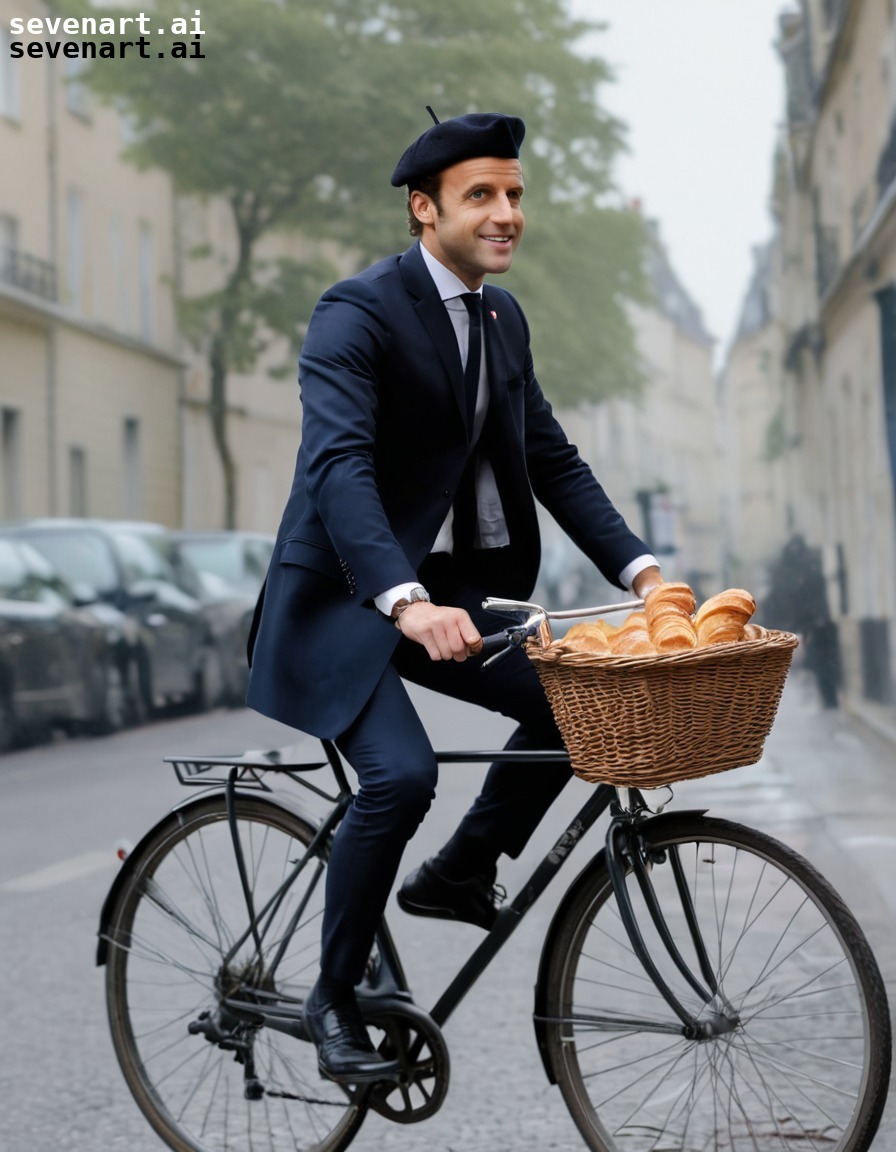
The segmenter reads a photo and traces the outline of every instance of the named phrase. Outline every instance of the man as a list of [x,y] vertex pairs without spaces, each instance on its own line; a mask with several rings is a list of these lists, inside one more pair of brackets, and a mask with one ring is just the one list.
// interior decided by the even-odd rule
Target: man
[[[545,506],[609,580],[642,596],[662,579],[656,561],[624,522],[555,420],[535,378],[525,318],[515,298],[483,281],[508,269],[523,231],[522,120],[501,114],[472,114],[435,124],[408,148],[391,176],[394,187],[406,186],[410,227],[417,244],[327,291],[313,313],[299,362],[304,427],[293,484],[258,612],[248,703],[259,711],[312,734],[333,739],[359,777],[358,794],[335,838],[328,869],[320,978],[306,1001],[305,1018],[324,1075],[343,1083],[379,1079],[396,1072],[372,1049],[354,995],[407,842],[428,809],[436,784],[436,760],[401,678],[508,715],[519,723],[509,748],[561,748],[560,738],[534,668],[520,650],[484,674],[475,654],[483,631],[498,631],[502,623],[480,608],[486,594],[524,600],[532,593],[540,558],[535,499]],[[492,765],[481,793],[449,843],[404,882],[397,898],[405,911],[490,925],[495,915],[493,886],[500,854],[517,855],[570,774],[560,765],[526,772],[517,765]]]

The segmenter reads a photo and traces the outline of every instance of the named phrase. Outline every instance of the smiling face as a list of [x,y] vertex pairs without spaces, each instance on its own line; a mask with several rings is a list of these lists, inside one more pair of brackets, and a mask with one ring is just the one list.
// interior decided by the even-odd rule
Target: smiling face
[[521,165],[518,160],[482,157],[464,161],[442,171],[438,202],[421,191],[412,191],[410,199],[413,212],[423,225],[422,243],[432,255],[459,277],[470,290],[478,289],[486,275],[504,272],[510,268],[512,257],[522,235],[524,224],[521,202],[524,189]]

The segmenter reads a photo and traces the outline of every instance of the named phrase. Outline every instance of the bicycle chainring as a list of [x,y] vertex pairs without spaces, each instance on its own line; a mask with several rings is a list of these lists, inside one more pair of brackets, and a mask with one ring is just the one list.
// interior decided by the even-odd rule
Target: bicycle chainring
[[373,1004],[364,1010],[365,1022],[385,1033],[378,1050],[388,1059],[398,1059],[401,1069],[401,1077],[397,1083],[384,1082],[373,1085],[366,1098],[367,1106],[392,1122],[404,1124],[416,1123],[432,1116],[439,1110],[447,1093],[450,1070],[449,1052],[440,1029],[429,1015],[411,1003],[392,1002],[381,1011]]

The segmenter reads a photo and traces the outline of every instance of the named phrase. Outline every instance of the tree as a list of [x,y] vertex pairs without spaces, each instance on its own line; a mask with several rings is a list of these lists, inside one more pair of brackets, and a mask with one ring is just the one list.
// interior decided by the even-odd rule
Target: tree
[[[606,65],[577,52],[579,40],[593,26],[571,19],[560,0],[495,0],[486,6],[466,0],[294,0],[219,0],[202,14],[203,36],[191,37],[194,0],[156,0],[147,59],[98,59],[81,79],[127,114],[134,128],[133,162],[167,170],[178,193],[226,199],[232,217],[236,254],[217,291],[179,302],[182,325],[208,356],[211,426],[224,475],[226,527],[235,524],[237,480],[227,421],[227,380],[232,371],[248,371],[272,336],[285,335],[298,346],[314,300],[334,274],[319,259],[260,261],[261,239],[289,230],[341,244],[362,265],[407,243],[402,194],[389,186],[391,169],[404,147],[428,125],[427,103],[443,118],[474,110],[504,110],[523,116],[528,130],[524,162],[528,224],[525,255],[504,282],[519,294],[531,317],[543,385],[556,402],[571,403],[637,389],[642,382],[625,308],[626,299],[646,299],[640,219],[613,206],[612,165],[624,139],[620,123],[600,109],[598,88],[611,77]],[[174,58],[178,38],[203,58]],[[187,34],[158,36],[158,28],[176,29],[178,19]]]

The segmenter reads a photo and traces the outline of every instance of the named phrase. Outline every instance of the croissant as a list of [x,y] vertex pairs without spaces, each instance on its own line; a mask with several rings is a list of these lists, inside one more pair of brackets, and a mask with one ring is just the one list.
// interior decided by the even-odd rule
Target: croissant
[[659,585],[652,589],[645,600],[645,614],[649,636],[658,653],[681,651],[696,647],[697,636],[692,616],[696,606],[694,593],[687,584],[671,582]]
[[647,630],[647,620],[644,612],[632,612],[626,619],[615,631],[618,634],[624,632],[635,630]]
[[649,637],[646,628],[633,627],[629,629],[621,630],[610,640],[610,650],[613,655],[656,655],[656,649]]
[[585,622],[573,625],[557,643],[566,651],[575,651],[607,654],[610,650],[610,645],[602,628],[596,623]]
[[704,646],[721,643],[738,641],[744,639],[744,627],[755,611],[756,605],[753,596],[744,589],[732,588],[715,595],[704,602],[696,614],[695,623],[699,645]]

